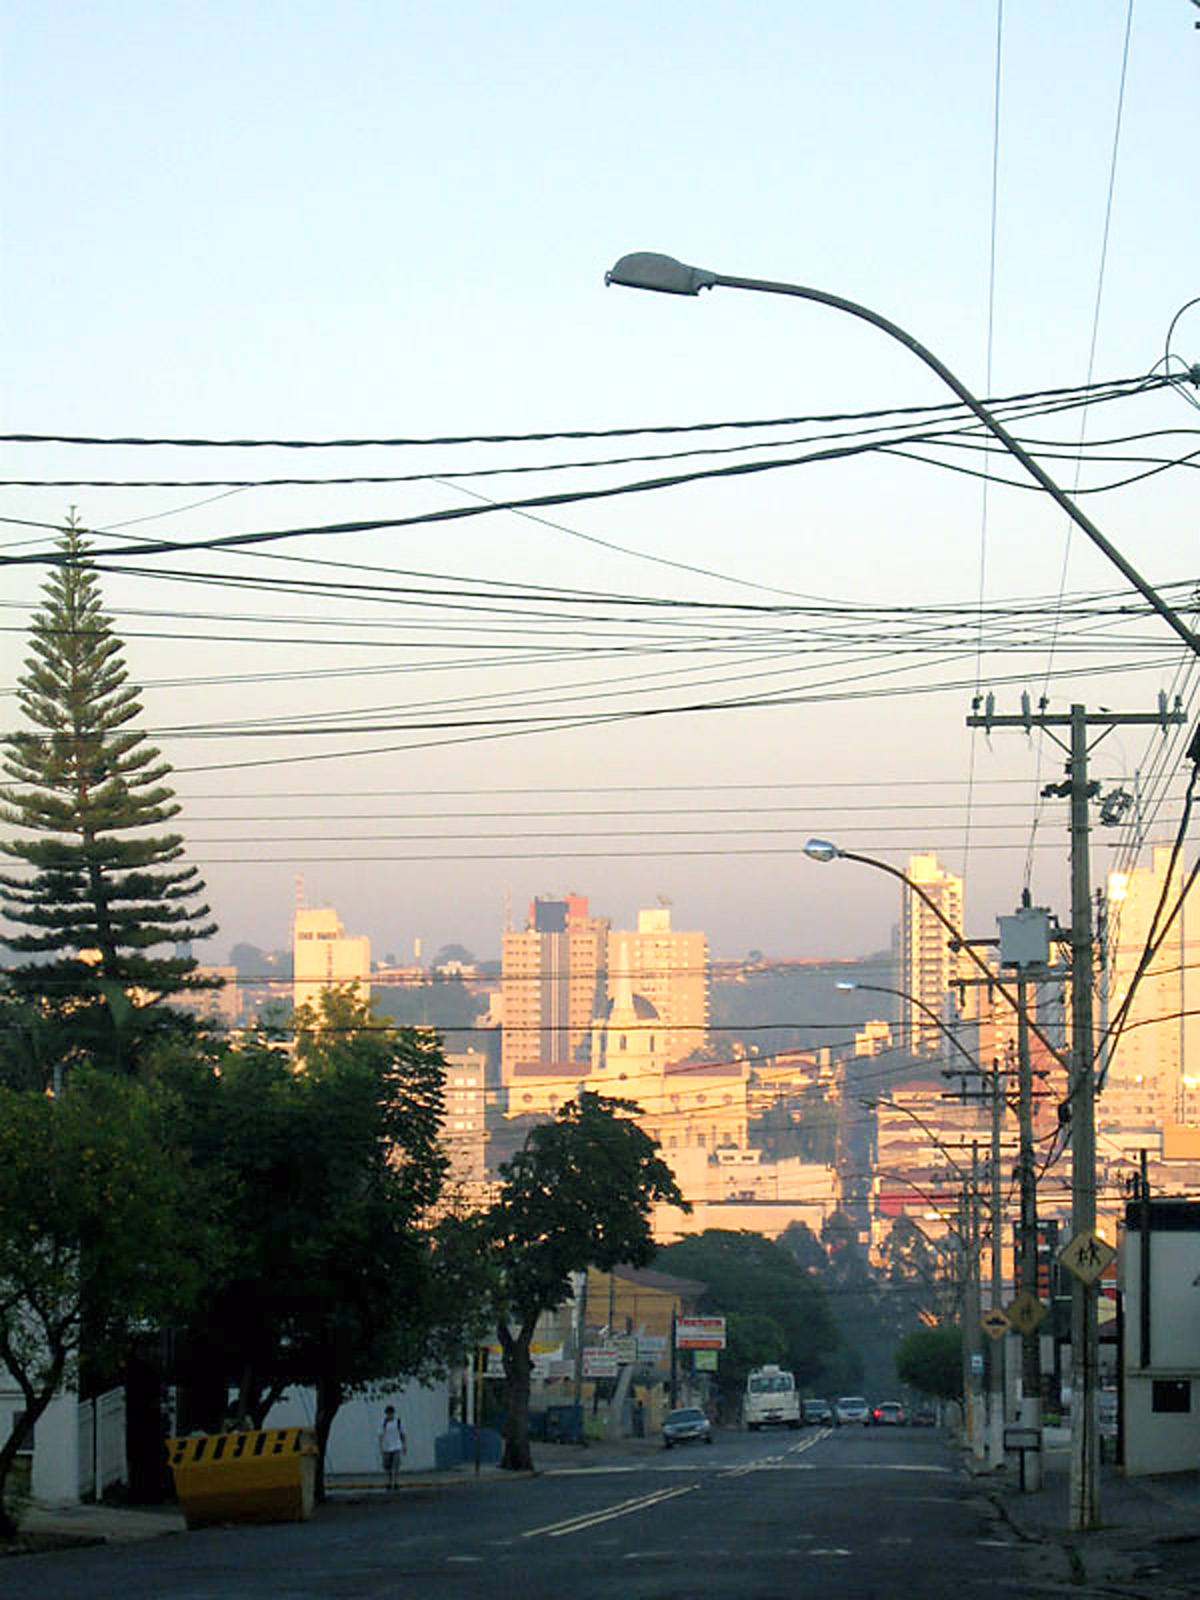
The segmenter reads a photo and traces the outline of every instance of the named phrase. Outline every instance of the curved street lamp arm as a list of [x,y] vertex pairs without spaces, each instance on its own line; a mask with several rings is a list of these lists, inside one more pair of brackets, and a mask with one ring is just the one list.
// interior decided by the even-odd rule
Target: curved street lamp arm
[[703,272],[698,287],[718,286],[797,297],[831,307],[868,322],[903,345],[939,377],[1103,553],[1192,651],[1200,656],[1200,635],[1196,634],[1139,573],[1006,428],[937,356],[901,327],[867,307],[846,298],[806,286]]
[[856,983],[855,988],[862,991],[885,993],[893,995],[916,1006],[932,1021],[967,1062],[972,1073],[981,1073],[983,1069],[958,1038],[951,1027],[939,1016],[933,1008],[916,996],[899,989],[887,986],[864,983]]
[[900,869],[880,859],[856,853],[839,847],[836,854],[841,858],[872,866],[892,876],[914,892],[949,932],[958,945],[970,958],[1018,1016],[1023,1015],[1031,1031],[1063,1069],[1069,1071],[1069,1060],[1051,1042],[1022,1005],[1019,999],[988,966],[940,908],[934,899]]

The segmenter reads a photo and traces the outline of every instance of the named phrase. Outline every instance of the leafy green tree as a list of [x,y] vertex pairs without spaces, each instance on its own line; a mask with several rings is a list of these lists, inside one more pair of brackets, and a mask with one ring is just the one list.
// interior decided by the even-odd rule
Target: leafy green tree
[[726,1316],[726,1346],[719,1356],[719,1385],[724,1403],[734,1412],[739,1398],[744,1393],[747,1376],[753,1368],[769,1364],[787,1365],[788,1341],[785,1329],[775,1318],[761,1313],[734,1313]]
[[895,1360],[897,1373],[901,1380],[924,1394],[944,1399],[961,1399],[963,1391],[963,1353],[961,1328],[955,1324],[920,1329],[909,1334],[897,1351]]
[[[659,1255],[663,1270],[704,1282],[707,1286],[700,1308],[709,1313],[753,1319],[768,1317],[783,1331],[784,1347],[774,1358],[795,1373],[799,1385],[810,1385],[821,1371],[823,1359],[837,1348],[840,1336],[822,1288],[782,1245],[754,1232],[710,1229],[664,1248]],[[719,1364],[719,1381],[725,1403],[730,1404],[743,1387],[748,1368],[761,1362],[737,1357],[737,1351],[727,1349]]]
[[0,818],[31,836],[8,840],[0,847],[25,870],[0,875],[0,908],[17,931],[4,935],[12,950],[34,958],[8,970],[11,991],[65,1017],[79,1052],[128,1067],[132,1048],[146,1033],[140,1013],[165,997],[199,985],[192,957],[161,953],[159,947],[207,938],[216,930],[199,898],[205,888],[194,867],[183,865],[184,841],[178,833],[157,831],[181,810],[166,780],[171,769],[134,725],[141,712],[139,692],[129,681],[122,646],[102,605],[98,576],[88,560],[86,543],[72,521],[60,540],[57,566],[43,589],[44,603],[32,621],[30,652],[16,690],[18,702],[31,727],[6,736],[2,766],[10,782],[0,789]]
[[139,1084],[84,1068],[75,1072],[61,1095],[0,1089],[0,1367],[7,1368],[22,1394],[23,1422],[0,1447],[0,1531],[12,1531],[3,1509],[4,1488],[15,1458],[56,1393],[77,1368],[85,1318],[92,1347],[118,1358],[132,1331],[146,1317],[178,1318],[199,1289],[212,1236],[188,1212],[186,1162],[173,1137],[174,1109],[168,1098]]
[[796,1261],[800,1266],[811,1274],[819,1275],[825,1271],[828,1265],[827,1253],[820,1240],[803,1221],[795,1221],[788,1225],[779,1238],[779,1243]]
[[491,1257],[491,1295],[505,1371],[508,1404],[502,1467],[525,1471],[532,1467],[528,1428],[532,1340],[539,1316],[563,1303],[571,1293],[571,1275],[592,1266],[605,1271],[621,1264],[645,1266],[656,1254],[648,1220],[651,1207],[660,1201],[690,1210],[655,1142],[630,1117],[638,1108],[632,1102],[585,1093],[560,1108],[554,1120],[533,1126],[522,1149],[500,1167],[501,1189],[498,1199],[476,1225]]
[[217,1070],[196,1071],[184,1056],[167,1069],[178,1075],[198,1164],[206,1163],[208,1182],[231,1195],[238,1243],[229,1269],[203,1300],[190,1337],[199,1367],[215,1377],[212,1402],[223,1411],[226,1381],[238,1384],[238,1412],[260,1425],[271,1405],[291,1383],[313,1384],[317,1398],[316,1425],[321,1457],[338,1408],[349,1394],[372,1383],[430,1372],[450,1361],[471,1307],[447,1295],[427,1217],[441,1190],[446,1166],[438,1140],[443,1103],[444,1062],[434,1036],[384,1025],[348,990],[326,990],[317,1009],[300,1008],[294,1057],[262,1041],[223,1054]]
[[950,1242],[933,1240],[910,1218],[903,1216],[897,1218],[881,1244],[880,1310],[898,1336],[911,1331],[919,1321],[933,1317],[939,1320],[953,1309],[957,1294],[956,1277],[956,1253]]

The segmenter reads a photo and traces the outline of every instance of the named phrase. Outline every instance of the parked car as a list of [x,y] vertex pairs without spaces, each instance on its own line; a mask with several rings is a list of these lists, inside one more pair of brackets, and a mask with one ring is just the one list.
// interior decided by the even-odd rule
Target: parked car
[[678,1444],[701,1441],[711,1445],[712,1441],[711,1423],[705,1413],[698,1408],[680,1408],[668,1413],[664,1420],[662,1428],[664,1447],[669,1449]]
[[816,1398],[802,1400],[802,1421],[807,1424],[830,1426],[833,1422],[833,1414],[831,1406],[827,1400]]
[[910,1426],[917,1427],[937,1427],[937,1421],[936,1411],[930,1406],[918,1406],[912,1413],[909,1419]]
[[885,1401],[873,1408],[872,1417],[873,1423],[877,1426],[904,1426],[906,1421],[905,1412],[899,1402],[891,1401]]
[[870,1427],[872,1420],[871,1410],[865,1398],[860,1396],[842,1396],[837,1400],[835,1408],[835,1418],[838,1425],[858,1424]]

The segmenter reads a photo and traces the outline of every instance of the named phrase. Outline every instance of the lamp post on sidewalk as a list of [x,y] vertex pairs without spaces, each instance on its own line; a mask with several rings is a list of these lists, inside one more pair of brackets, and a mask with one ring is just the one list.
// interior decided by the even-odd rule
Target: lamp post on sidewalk
[[[1000,1310],[1003,1296],[1001,1191],[1000,1178],[1001,1094],[1001,1068],[996,1061],[991,1072],[991,1218],[992,1242],[991,1310]],[[1004,1463],[1003,1426],[1004,1367],[1002,1349],[998,1347],[991,1362],[988,1401],[987,1452],[990,1467],[998,1469]],[[839,981],[836,986],[843,990],[863,990],[893,995],[914,1005],[927,1015],[964,1059],[972,1076],[984,1077],[983,1068],[962,1043],[949,1025],[934,1009],[917,997],[899,988],[868,983]],[[969,1360],[979,1349],[981,1307],[977,1295],[973,1310],[974,1321],[965,1329],[964,1358]],[[893,1101],[892,1105],[915,1121],[948,1156],[948,1152],[937,1137],[912,1110]],[[972,1444],[978,1454],[978,1437],[973,1413],[970,1431]],[[976,1290],[979,1282],[979,1263],[977,1258],[974,1262]],[[977,1174],[973,1166],[972,1190],[977,1196]]]
[[[726,288],[791,297],[817,303],[869,323],[905,347],[939,377],[977,419],[1113,565],[1195,656],[1200,654],[1200,638],[966,385],[935,355],[908,332],[879,313],[844,297],[803,285],[729,275],[689,265],[659,253],[637,252],[622,256],[605,276],[606,283],[677,295],[698,296],[702,289]],[[1099,1484],[1093,1429],[1084,1421],[1096,1412],[1095,1350],[1097,1325],[1094,1295],[1086,1286],[1076,1293],[1073,1323],[1073,1359],[1082,1384],[1072,1412],[1071,1527],[1076,1530],[1093,1527],[1099,1519]],[[1072,1086],[1073,1220],[1076,1236],[1094,1227],[1095,1163],[1094,1109],[1090,1089],[1093,1077],[1092,1042],[1091,995],[1089,983],[1086,996],[1076,994],[1073,1006]],[[1077,983],[1083,969],[1083,940],[1072,931],[1073,962]],[[829,854],[815,859],[865,859],[826,844]],[[1062,1065],[1063,1058],[1031,1021],[1030,1030]],[[1073,881],[1077,887],[1086,870],[1073,850]],[[1022,1011],[1004,985],[995,984],[1020,1017]],[[1199,363],[1185,373],[1186,380],[1200,386]],[[1074,758],[1073,772],[1083,771],[1085,763]],[[903,878],[883,862],[870,863]]]

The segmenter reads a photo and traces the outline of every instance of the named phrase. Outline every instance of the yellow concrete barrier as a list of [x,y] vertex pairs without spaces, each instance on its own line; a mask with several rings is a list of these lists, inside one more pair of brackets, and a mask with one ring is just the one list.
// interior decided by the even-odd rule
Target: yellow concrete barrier
[[189,1529],[224,1522],[269,1522],[304,1520],[312,1516],[317,1452],[315,1433],[311,1429],[288,1428],[224,1433],[167,1439],[166,1443],[177,1495]]

